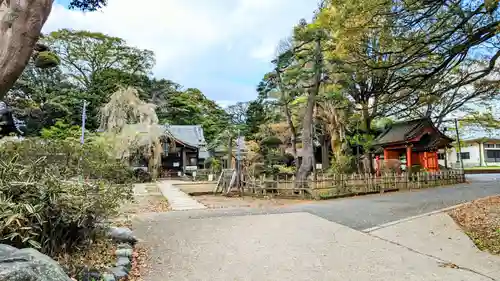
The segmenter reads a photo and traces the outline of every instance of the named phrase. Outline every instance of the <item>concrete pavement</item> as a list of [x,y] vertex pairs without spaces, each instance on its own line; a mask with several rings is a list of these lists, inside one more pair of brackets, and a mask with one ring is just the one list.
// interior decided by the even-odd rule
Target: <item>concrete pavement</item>
[[[197,201],[185,193],[181,191],[178,187],[175,186],[176,181],[161,181],[156,184],[163,195],[163,196],[167,198],[170,208],[175,211],[190,210],[206,209],[207,207]],[[183,183],[181,180],[179,183]]]
[[491,278],[466,270],[443,267],[440,260],[411,250],[407,248],[307,213],[281,214],[193,219],[181,219],[160,214],[147,216],[134,223],[136,234],[149,249],[152,266],[151,270],[143,275],[145,281],[183,280],[242,280],[315,280],[340,281],[351,280],[355,281],[374,280],[394,281],[405,280],[412,281],[453,280],[474,281],[492,280]]
[[411,249],[419,253],[451,263],[495,280],[500,280],[500,257],[492,255],[488,253],[480,251],[469,238],[452,219],[452,218],[445,213],[432,214],[434,215],[425,216],[402,222],[375,230],[370,232],[370,234],[383,239]]
[[[454,244],[439,252],[433,252],[434,246],[443,242],[426,243],[433,240],[417,230],[424,231],[420,224],[400,228],[397,232],[401,237],[408,232],[415,238],[424,237],[424,241],[418,242],[387,234],[388,230],[373,232],[369,234],[357,231],[392,221],[428,212],[490,195],[500,194],[500,181],[486,180],[456,186],[325,201],[309,204],[300,204],[281,208],[261,209],[240,208],[236,209],[201,210],[148,214],[135,219],[134,226],[137,235],[150,250],[152,269],[144,276],[146,281],[180,280],[367,280],[497,280],[496,267],[471,265],[457,258],[464,254],[453,256],[453,249],[461,246]],[[450,268],[442,265],[450,260],[463,268]],[[480,263],[490,262],[483,258]],[[463,237],[456,241],[465,241]]]

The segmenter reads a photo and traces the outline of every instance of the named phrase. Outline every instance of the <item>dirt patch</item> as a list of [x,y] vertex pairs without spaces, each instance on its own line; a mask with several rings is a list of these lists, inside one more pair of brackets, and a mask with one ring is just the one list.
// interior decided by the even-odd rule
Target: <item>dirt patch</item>
[[116,248],[116,244],[109,239],[102,237],[98,237],[97,241],[93,241],[86,247],[81,248],[70,254],[62,254],[54,259],[61,264],[70,277],[80,280],[78,276],[84,268],[96,270],[101,272],[106,268],[114,263],[116,259],[115,252]]
[[[122,207],[121,215],[114,224],[116,226],[124,226],[133,230],[132,221],[132,217],[139,215],[142,213],[159,212],[166,212],[170,210],[168,200],[163,196],[156,183],[144,184],[139,189],[138,187],[133,201],[126,204]],[[139,245],[135,246],[132,261],[132,266],[128,280],[133,281],[144,281],[142,277],[151,265],[148,261],[148,249]]]
[[146,184],[143,192],[134,196],[134,200],[131,202],[129,202],[122,207],[121,213],[126,215],[130,215],[143,213],[154,212],[165,212],[169,210],[168,200],[163,196],[155,183],[150,184]]
[[213,193],[214,190],[216,186],[216,183],[200,183],[196,184],[184,184],[174,185],[182,191],[188,194],[195,195],[200,195],[209,193]]
[[249,196],[241,197],[228,197],[220,195],[201,195],[192,197],[209,208],[237,208],[241,207],[260,208],[273,207],[286,206],[296,204],[300,204],[314,202],[310,200],[289,199],[273,198],[257,198]]
[[150,267],[150,263],[148,263],[148,253],[147,249],[140,246],[136,246],[134,250],[134,253],[132,259],[132,266],[131,271],[129,275],[129,281],[143,281],[142,275],[143,275],[148,271]]
[[500,196],[494,196],[476,200],[462,206],[448,213],[464,230],[471,239],[476,244],[479,249],[487,251],[493,254],[500,255]]
[[165,212],[169,210],[169,206],[167,201],[164,196],[160,195],[142,195],[135,198],[133,202],[128,203],[124,208],[123,213],[128,214],[135,214],[151,212]]

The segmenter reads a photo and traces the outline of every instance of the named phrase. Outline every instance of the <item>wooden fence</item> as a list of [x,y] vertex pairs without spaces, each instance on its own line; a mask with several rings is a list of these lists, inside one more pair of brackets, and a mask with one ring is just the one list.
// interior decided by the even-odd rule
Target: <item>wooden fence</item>
[[189,171],[189,174],[183,175],[183,173],[179,171],[169,171],[165,170],[161,171],[160,176],[161,179],[178,179],[192,181],[198,181],[205,182],[207,181],[212,182],[216,182],[217,180],[217,176],[221,173],[215,174],[212,170],[208,169],[198,169],[193,171]]
[[278,175],[271,178],[262,177],[258,178],[252,177],[245,177],[243,182],[245,191],[258,195],[285,197],[295,197],[323,199],[386,192],[393,191],[419,189],[455,184],[465,182],[465,176],[463,170],[446,170],[448,171],[428,172],[393,174],[386,173],[381,176],[377,176],[369,174],[338,174],[330,175],[322,174],[310,177],[302,183],[298,183],[294,176],[284,175]]

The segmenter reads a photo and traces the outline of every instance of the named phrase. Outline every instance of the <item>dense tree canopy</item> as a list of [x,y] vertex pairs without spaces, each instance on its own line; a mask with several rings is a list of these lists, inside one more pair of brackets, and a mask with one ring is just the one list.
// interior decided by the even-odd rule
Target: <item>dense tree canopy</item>
[[[258,88],[259,97],[268,106],[266,113],[267,129],[261,126],[256,135],[265,131],[279,137],[285,136],[286,142],[297,153],[296,147],[302,146],[302,159],[312,157],[314,140],[326,139],[331,145],[333,156],[332,164],[344,166],[334,161],[348,162],[349,146],[361,146],[365,152],[369,153],[374,136],[383,124],[391,120],[424,117],[431,117],[438,126],[457,113],[465,114],[470,113],[468,120],[480,120],[484,124],[493,124],[491,112],[480,108],[486,103],[498,102],[500,81],[498,59],[500,55],[500,10],[498,1],[451,1],[323,0],[311,22],[301,20],[292,31],[292,35],[277,46],[277,52],[272,71],[265,75]],[[301,171],[310,171],[310,161],[303,161]]]
[[[445,126],[446,120],[458,113],[468,114],[467,122],[474,120],[483,124],[498,124],[491,110],[480,108],[497,102],[499,93],[500,21],[499,1],[485,0],[431,1],[345,0],[322,0],[311,21],[301,20],[279,44],[269,72],[265,74],[257,87],[256,100],[239,102],[226,108],[209,99],[198,89],[183,86],[164,78],[154,78],[151,74],[155,61],[152,51],[131,47],[122,39],[91,31],[60,30],[46,35],[37,42],[28,42],[29,48],[36,50],[35,54],[24,58],[28,65],[16,83],[11,81],[18,71],[12,68],[0,76],[9,78],[0,83],[0,97],[4,98],[27,124],[29,135],[37,135],[44,129],[56,124],[61,128],[80,124],[83,99],[88,102],[87,128],[95,131],[98,127],[98,110],[120,86],[138,88],[138,97],[145,102],[154,104],[159,123],[183,125],[202,124],[209,143],[233,146],[233,141],[238,134],[261,145],[270,138],[279,139],[284,149],[294,157],[296,169],[299,169],[299,153],[302,159],[298,178],[302,181],[315,166],[314,150],[319,146],[331,148],[332,167],[348,167],[354,157],[352,147],[361,147],[358,153],[369,157],[372,149],[372,140],[384,125],[394,120],[429,116],[439,126]],[[91,11],[105,6],[107,1],[73,0],[70,7]],[[1,93],[8,88],[8,94]]]
[[181,85],[166,79],[158,79],[151,76],[151,70],[154,64],[154,54],[150,51],[130,47],[124,40],[99,33],[83,31],[75,31],[63,29],[49,34],[43,38],[43,43],[51,49],[61,59],[58,67],[43,69],[35,66],[35,60],[31,60],[24,72],[7,95],[6,100],[15,110],[17,116],[26,122],[28,135],[38,135],[43,128],[47,128],[55,124],[80,125],[81,119],[83,100],[88,101],[86,129],[95,130],[99,127],[99,110],[103,104],[107,103],[111,94],[117,90],[119,86],[131,86],[139,89],[139,98],[156,106],[156,112],[160,123],[182,125],[202,125],[205,130],[206,138],[210,141],[230,123],[230,116],[216,103],[206,98],[202,92],[193,88],[184,89]]
[[[3,99],[22,73],[34,51],[35,56],[41,55],[49,61],[38,62],[37,66],[45,68],[50,66],[54,66],[58,63],[51,52],[42,44],[37,43],[40,36],[42,28],[51,12],[54,0],[14,1],[0,0],[0,99]],[[71,0],[69,4],[70,8],[86,11],[94,11],[101,8],[107,4],[107,0]]]

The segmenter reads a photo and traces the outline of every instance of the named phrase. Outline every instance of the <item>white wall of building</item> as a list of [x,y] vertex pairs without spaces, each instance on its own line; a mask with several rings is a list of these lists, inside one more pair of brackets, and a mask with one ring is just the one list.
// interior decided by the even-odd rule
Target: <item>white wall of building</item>
[[[462,154],[464,154],[463,161],[464,167],[470,167],[481,166],[480,146],[476,143],[477,144],[472,144],[461,148]],[[454,148],[446,150],[446,158],[448,167],[460,167],[460,162],[457,153],[458,149]],[[446,161],[443,158],[438,160],[439,165],[444,166]],[[444,150],[440,150],[439,153],[444,155]]]
[[[500,142],[491,140],[487,140],[482,142],[469,142],[462,145],[461,150],[463,157],[463,162],[464,168],[470,167],[491,166],[500,166],[500,146]],[[440,149],[439,153],[441,154],[439,158],[443,158],[443,154],[446,154],[447,161],[440,159],[438,160],[439,164],[444,166],[446,162],[448,167],[453,167],[460,168],[460,160],[457,154],[458,149],[454,147],[445,151]],[[499,158],[491,158],[487,156],[492,154]],[[499,151],[495,153],[488,153],[488,151]]]

